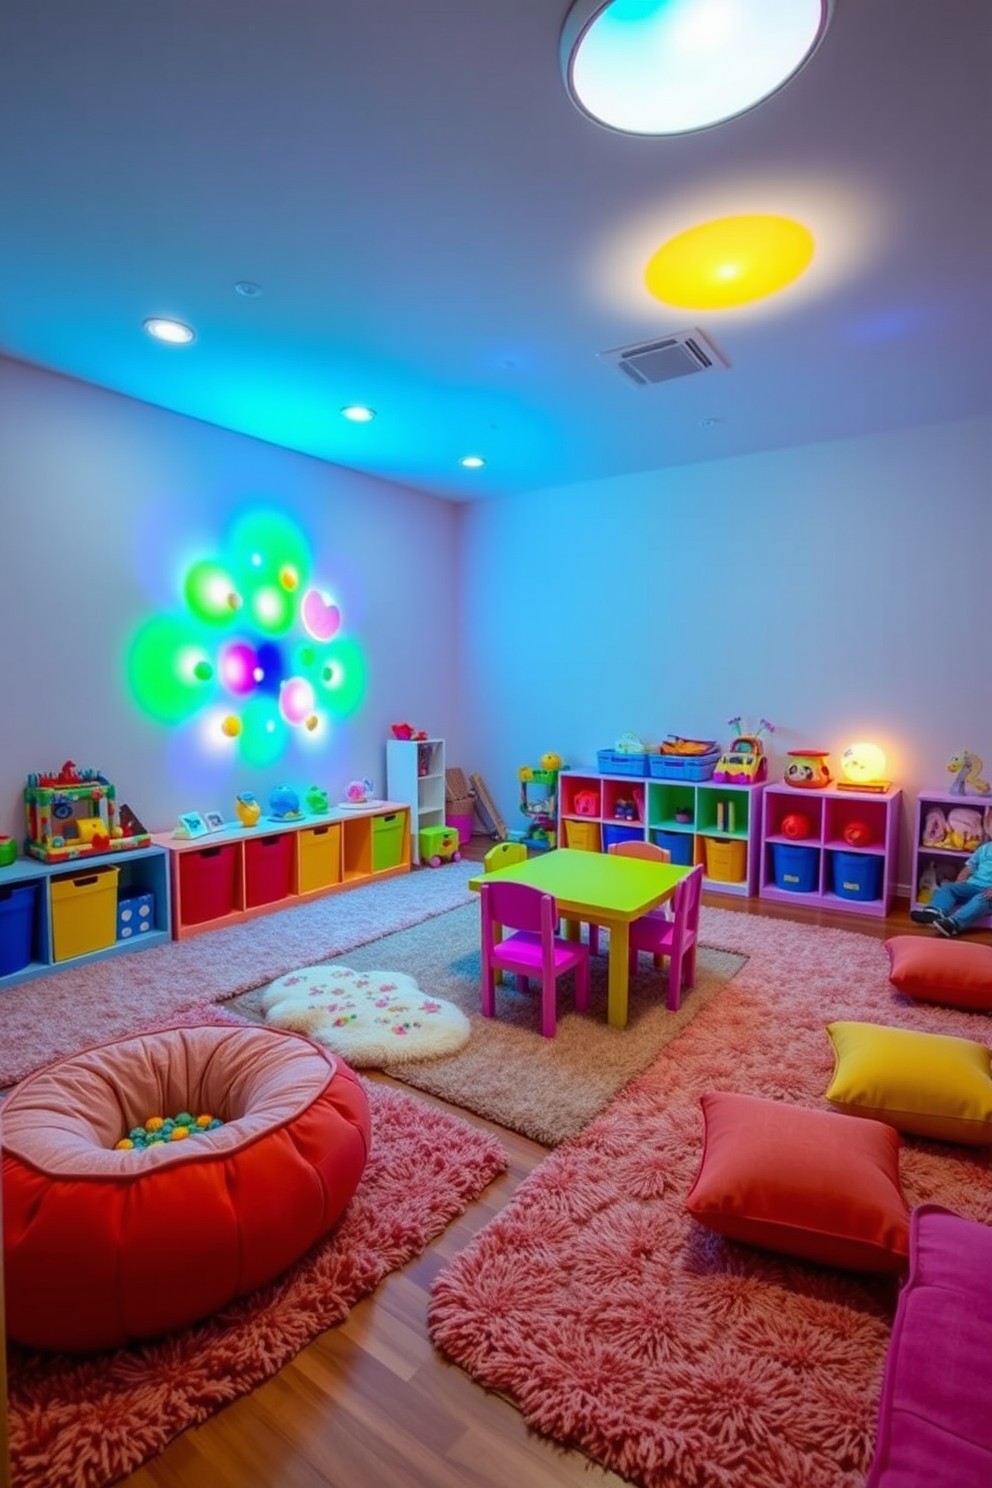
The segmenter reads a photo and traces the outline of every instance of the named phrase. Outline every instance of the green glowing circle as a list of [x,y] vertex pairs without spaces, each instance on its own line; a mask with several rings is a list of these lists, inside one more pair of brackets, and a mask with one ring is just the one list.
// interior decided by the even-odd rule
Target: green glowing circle
[[322,694],[330,711],[335,718],[342,718],[357,710],[364,698],[367,685],[367,668],[363,652],[355,641],[348,638],[333,642],[325,651],[322,672]]
[[249,592],[247,602],[248,611],[254,624],[262,631],[269,634],[284,634],[293,624],[295,606],[292,596],[277,584],[260,584]]
[[259,768],[264,768],[276,763],[281,756],[288,741],[288,728],[278,711],[277,701],[272,697],[254,697],[247,702],[241,712],[242,729],[239,739],[240,755],[246,763]]
[[310,547],[306,537],[297,525],[283,513],[276,510],[259,508],[248,512],[237,518],[230,529],[228,550],[233,566],[247,588],[262,583],[278,586],[284,596],[290,598],[280,577],[291,570],[296,580],[294,587],[296,593],[302,593],[308,584],[312,563]]
[[188,718],[203,705],[202,686],[196,675],[196,666],[189,666],[188,657],[191,647],[202,657],[202,638],[188,621],[167,617],[150,620],[135,636],[127,661],[128,680],[135,700],[152,717],[162,722],[175,723]]
[[188,571],[184,583],[184,595],[189,610],[197,619],[216,626],[230,624],[236,613],[236,583],[229,570],[220,564],[209,559],[197,563]]

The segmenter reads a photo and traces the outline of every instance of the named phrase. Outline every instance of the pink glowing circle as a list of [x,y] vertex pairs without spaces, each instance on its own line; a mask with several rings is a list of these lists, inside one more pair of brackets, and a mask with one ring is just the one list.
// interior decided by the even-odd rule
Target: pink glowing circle
[[314,710],[314,698],[312,686],[304,678],[294,677],[286,681],[281,688],[279,698],[279,707],[284,720],[293,725],[303,723]]
[[304,627],[310,636],[317,640],[326,642],[332,638],[339,628],[341,619],[338,607],[328,600],[316,589],[310,589],[304,596],[301,608],[301,616]]
[[254,675],[257,663],[254,649],[245,643],[235,642],[224,648],[220,657],[220,677],[225,687],[233,693],[243,695],[250,694],[256,686]]

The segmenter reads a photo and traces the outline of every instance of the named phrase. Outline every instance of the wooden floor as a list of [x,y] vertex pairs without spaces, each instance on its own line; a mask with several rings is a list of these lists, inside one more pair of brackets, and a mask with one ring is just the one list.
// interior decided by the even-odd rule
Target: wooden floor
[[[125,1480],[126,1488],[468,1488],[553,1488],[557,1485],[621,1484],[621,1478],[529,1431],[512,1405],[480,1388],[431,1348],[426,1323],[429,1289],[435,1276],[507,1202],[521,1182],[547,1156],[545,1148],[459,1109],[466,1122],[498,1135],[510,1157],[510,1169],[415,1262],[390,1276],[337,1327],[318,1338],[272,1380],[176,1440],[160,1455]],[[709,895],[703,902],[747,914],[790,919],[882,937],[897,933],[923,933],[908,920],[908,904],[885,920]],[[490,842],[476,837],[466,855],[480,859]],[[417,1091],[418,1098],[450,1110],[445,1103]]]

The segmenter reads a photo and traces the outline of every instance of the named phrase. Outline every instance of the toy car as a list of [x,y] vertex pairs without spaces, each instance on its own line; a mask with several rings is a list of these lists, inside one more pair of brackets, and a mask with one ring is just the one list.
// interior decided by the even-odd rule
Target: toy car
[[716,766],[712,777],[715,782],[748,784],[763,781],[767,774],[767,759],[760,741],[756,736],[742,735],[734,739],[726,752],[722,754]]
[[426,863],[433,868],[440,866],[445,862],[456,862],[460,860],[459,835],[456,828],[444,826],[430,826],[421,829],[418,835],[420,858],[422,863]]

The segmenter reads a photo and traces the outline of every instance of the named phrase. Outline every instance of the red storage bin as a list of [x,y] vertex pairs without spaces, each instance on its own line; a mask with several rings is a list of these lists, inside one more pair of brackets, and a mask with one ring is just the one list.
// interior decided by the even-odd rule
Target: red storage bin
[[225,917],[240,907],[238,900],[238,857],[241,848],[236,844],[210,846],[182,853],[179,858],[180,914],[182,924],[190,925]]
[[289,896],[293,890],[293,864],[294,838],[292,832],[284,832],[252,838],[245,842],[245,907],[252,908],[278,901]]

